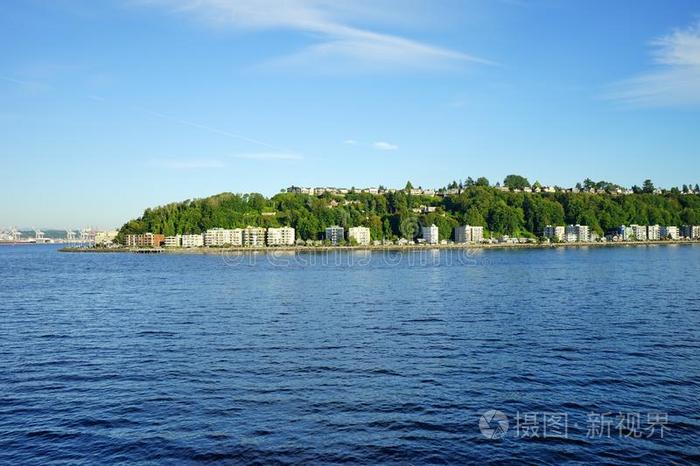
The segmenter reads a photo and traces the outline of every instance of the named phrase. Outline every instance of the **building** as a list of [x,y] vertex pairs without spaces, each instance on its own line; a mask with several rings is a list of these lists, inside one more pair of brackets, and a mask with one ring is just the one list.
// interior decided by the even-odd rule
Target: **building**
[[175,236],[169,236],[165,237],[164,242],[164,247],[169,248],[174,248],[181,247],[182,245],[181,238],[180,234]]
[[564,239],[567,242],[586,242],[590,241],[590,234],[589,227],[585,225],[575,224],[577,225],[569,225],[565,228]]
[[629,226],[631,233],[631,239],[639,241],[643,241],[647,240],[647,230],[646,226],[636,225],[638,224],[633,224]]
[[661,229],[659,225],[648,225],[647,228],[647,239],[651,241],[656,241],[660,239],[661,237]]
[[267,228],[267,246],[290,246],[294,245],[296,237],[295,236],[295,228],[285,226],[280,228]]
[[660,232],[661,238],[674,240],[678,240],[679,238],[679,228],[676,226],[663,226],[665,227],[661,227],[661,231]]
[[681,235],[686,238],[691,239],[700,239],[700,226],[696,225],[683,225],[681,229]]
[[543,231],[543,236],[547,238],[554,239],[560,242],[564,240],[565,235],[566,231],[564,226],[558,226],[546,225]]
[[125,242],[127,247],[160,247],[164,242],[165,236],[161,234],[155,234],[148,232],[150,233],[139,234],[133,235],[135,234],[127,235],[125,237]]
[[95,233],[95,245],[100,246],[104,246],[112,244],[116,238],[118,234],[118,230],[112,230],[108,231],[99,231]]
[[438,244],[439,240],[439,230],[437,226],[433,224],[429,226],[422,226],[422,234],[423,238],[427,244]]
[[201,234],[192,234],[188,235],[181,235],[181,245],[183,248],[204,247],[204,236]]
[[248,247],[265,247],[266,232],[265,228],[248,226],[242,230],[242,245]]
[[466,225],[464,226],[460,226],[455,228],[455,243],[477,243],[483,240],[483,226],[474,226]]
[[204,235],[204,245],[208,247],[238,246],[242,245],[242,229],[232,229],[214,228],[206,231]]
[[325,239],[330,242],[334,246],[339,244],[340,242],[344,240],[344,228],[339,226],[332,226],[325,229]]
[[367,227],[357,226],[359,227],[352,227],[348,229],[348,240],[354,240],[360,245],[369,245],[371,240],[370,229]]

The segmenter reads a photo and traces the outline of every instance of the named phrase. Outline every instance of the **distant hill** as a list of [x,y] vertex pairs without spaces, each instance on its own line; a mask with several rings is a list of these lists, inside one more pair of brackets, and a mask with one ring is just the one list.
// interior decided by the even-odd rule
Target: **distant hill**
[[224,193],[201,199],[188,200],[148,209],[138,218],[128,222],[120,229],[120,234],[151,232],[171,235],[203,232],[214,227],[235,228],[249,225],[267,227],[288,225],[296,228],[298,237],[305,239],[321,239],[326,226],[337,225],[349,227],[361,225],[370,227],[372,239],[407,237],[418,234],[420,225],[435,224],[440,228],[440,239],[450,238],[454,227],[461,224],[485,226],[486,233],[531,236],[540,235],[545,225],[584,224],[600,235],[623,224],[642,224],[679,225],[700,223],[700,195],[683,194],[677,190],[660,194],[646,193],[624,194],[594,194],[579,192],[536,193],[512,192],[493,187],[473,185],[462,189],[456,194],[441,196],[411,195],[404,191],[382,194],[351,192],[344,195],[283,193],[267,198],[260,194],[242,194]]

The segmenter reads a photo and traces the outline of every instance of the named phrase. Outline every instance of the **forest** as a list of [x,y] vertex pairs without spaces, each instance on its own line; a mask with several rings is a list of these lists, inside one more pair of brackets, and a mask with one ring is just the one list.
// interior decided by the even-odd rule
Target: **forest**
[[[616,194],[616,184],[586,180],[573,192],[562,190],[552,193],[522,192],[521,188],[531,186],[525,177],[509,175],[503,185],[491,186],[485,178],[452,183],[446,187],[457,193],[431,196],[412,195],[408,189],[382,194],[372,194],[352,191],[344,195],[323,194],[318,196],[305,194],[282,192],[269,198],[257,193],[244,194],[222,193],[210,197],[183,201],[145,210],[142,216],[123,225],[118,240],[126,234],[150,232],[168,235],[201,233],[213,227],[242,228],[248,225],[266,227],[293,226],[299,239],[322,239],[325,228],[332,225],[370,227],[372,239],[413,238],[420,234],[420,225],[437,224],[441,239],[451,239],[454,226],[466,224],[484,226],[485,237],[503,235],[526,237],[539,237],[545,225],[583,224],[589,226],[593,232],[603,235],[624,224],[640,224],[679,225],[700,223],[700,195],[687,187],[661,191],[655,188],[649,179],[640,188],[635,186],[631,194]],[[605,190],[594,193],[581,191],[592,187]]]

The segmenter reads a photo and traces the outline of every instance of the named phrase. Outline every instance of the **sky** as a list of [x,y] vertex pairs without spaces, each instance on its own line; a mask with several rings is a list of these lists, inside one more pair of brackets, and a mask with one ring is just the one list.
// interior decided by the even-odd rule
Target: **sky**
[[494,183],[514,172],[545,184],[571,186],[587,177],[631,186],[649,178],[661,187],[700,183],[700,4],[695,0],[585,0],[101,0],[7,0],[0,7],[0,227],[112,228],[140,215],[145,208],[225,192],[273,194],[288,186],[403,187],[408,179],[416,186],[439,187],[455,180],[485,176]]

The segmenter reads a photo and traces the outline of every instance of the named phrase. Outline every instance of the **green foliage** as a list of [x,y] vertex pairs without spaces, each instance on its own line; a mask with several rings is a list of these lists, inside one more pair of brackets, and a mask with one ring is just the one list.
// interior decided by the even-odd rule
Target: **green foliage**
[[504,180],[503,185],[508,188],[512,190],[518,189],[522,189],[526,187],[530,187],[529,181],[524,176],[516,175],[512,174],[507,176]]
[[[700,195],[682,194],[679,189],[657,194],[645,192],[640,188],[639,193],[626,195],[560,192],[554,193],[535,193],[505,192],[489,186],[478,178],[458,194],[442,197],[410,195],[403,191],[377,195],[355,192],[340,197],[327,193],[321,196],[282,192],[268,199],[257,193],[242,195],[225,193],[202,199],[196,199],[145,210],[141,217],[127,222],[120,230],[119,241],[125,234],[151,232],[168,235],[200,233],[214,227],[242,228],[248,225],[265,227],[292,226],[297,230],[297,237],[303,240],[321,240],[326,226],[337,225],[345,227],[368,226],[373,240],[404,238],[411,239],[419,234],[419,225],[438,225],[441,239],[451,239],[454,226],[467,224],[483,226],[494,235],[506,234],[527,236],[540,235],[545,225],[584,224],[601,235],[625,223],[675,225],[700,223]],[[583,184],[598,189],[615,188],[612,183],[585,180]],[[419,214],[413,211],[421,206],[435,206],[435,212]],[[522,185],[524,179],[507,178],[506,182]],[[645,191],[651,187],[646,182]]]

